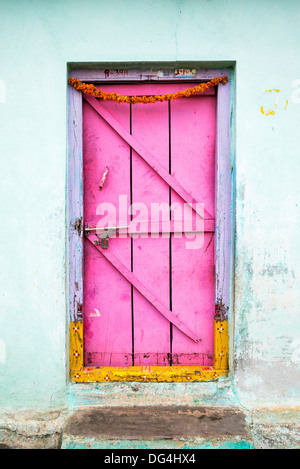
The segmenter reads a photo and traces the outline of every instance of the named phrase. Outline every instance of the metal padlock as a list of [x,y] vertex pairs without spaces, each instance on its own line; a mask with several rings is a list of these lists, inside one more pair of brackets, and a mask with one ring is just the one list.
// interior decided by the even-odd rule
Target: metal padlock
[[[101,247],[106,250],[109,246],[109,237],[116,237],[116,234],[117,230],[123,229],[127,229],[130,227],[128,226],[123,226],[117,227],[119,226],[113,227],[108,227],[102,228],[85,226],[85,233],[88,237],[90,233],[94,231],[98,238],[100,238],[101,242]],[[99,244],[96,241],[95,242],[95,244]]]
[[101,242],[101,246],[103,249],[107,249],[109,246],[109,238],[113,233],[115,236],[116,232],[116,228],[104,228],[104,231],[101,233],[100,234],[96,233],[99,238],[100,238]]

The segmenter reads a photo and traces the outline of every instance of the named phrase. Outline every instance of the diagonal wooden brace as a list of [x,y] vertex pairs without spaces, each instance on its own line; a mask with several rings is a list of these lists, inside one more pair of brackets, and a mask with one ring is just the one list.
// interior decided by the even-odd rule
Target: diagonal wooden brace
[[102,249],[99,245],[94,243],[95,241],[99,240],[96,235],[90,235],[87,239],[98,251],[102,255],[120,272],[122,276],[128,280],[156,309],[161,314],[170,322],[186,335],[194,341],[198,342],[202,340],[182,321],[181,322],[179,315],[173,312],[162,303],[160,299],[156,297],[148,287],[138,279],[139,278],[127,268],[113,253],[110,249]]
[[[182,198],[184,202],[189,204],[197,214],[203,218],[203,213],[197,212],[197,202],[191,194],[183,188],[179,182],[166,170],[163,167],[149,151],[121,125],[119,123],[99,102],[96,98],[88,95],[84,95],[84,98],[105,121],[121,136],[130,147],[134,149],[155,172]],[[214,219],[204,208],[204,219]]]

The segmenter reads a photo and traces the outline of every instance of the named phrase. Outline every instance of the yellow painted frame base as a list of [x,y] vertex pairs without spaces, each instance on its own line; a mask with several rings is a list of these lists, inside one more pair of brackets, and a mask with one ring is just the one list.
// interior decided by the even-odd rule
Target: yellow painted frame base
[[163,367],[157,366],[109,367],[84,367],[83,360],[83,322],[70,322],[70,377],[71,381],[80,383],[95,382],[111,382],[125,381],[154,382],[193,382],[210,381],[218,379],[219,377],[228,375],[228,320],[214,319],[214,366],[191,367],[187,366],[179,366]]

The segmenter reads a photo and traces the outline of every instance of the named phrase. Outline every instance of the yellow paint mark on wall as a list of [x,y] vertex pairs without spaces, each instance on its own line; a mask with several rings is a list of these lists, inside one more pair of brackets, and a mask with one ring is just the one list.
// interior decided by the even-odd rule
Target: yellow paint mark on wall
[[275,113],[276,112],[271,109],[267,110],[269,111],[264,111],[264,109],[262,105],[261,107],[261,113],[267,116],[270,115],[274,115]]
[[[265,93],[271,93],[273,92],[277,93],[275,102],[272,105],[271,103],[271,107],[267,106],[261,106],[260,108],[260,112],[264,115],[266,116],[275,115],[275,111],[281,110],[282,108],[282,107],[279,102],[279,96],[280,90],[278,89],[268,89],[270,90],[266,90]],[[288,99],[287,101],[286,99],[285,106],[283,109],[284,111],[286,110],[288,103]],[[276,108],[275,110],[273,109]]]
[[270,92],[275,91],[276,92],[280,92],[280,90],[278,89],[271,89],[269,90],[264,91],[266,92]]

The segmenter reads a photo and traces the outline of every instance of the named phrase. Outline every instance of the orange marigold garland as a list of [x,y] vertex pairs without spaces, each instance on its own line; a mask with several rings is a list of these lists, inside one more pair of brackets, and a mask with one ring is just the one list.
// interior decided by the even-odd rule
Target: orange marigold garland
[[116,93],[108,93],[97,89],[93,84],[89,84],[83,83],[79,80],[72,77],[68,80],[69,84],[77,90],[82,92],[86,94],[90,94],[98,98],[105,100],[111,100],[120,103],[131,103],[129,104],[143,103],[145,104],[159,102],[168,101],[180,98],[189,97],[198,93],[203,93],[207,89],[220,83],[226,84],[228,80],[228,76],[223,76],[218,78],[216,77],[209,81],[204,83],[201,83],[193,88],[189,88],[183,91],[179,91],[175,93],[162,95],[142,96],[122,96]]

